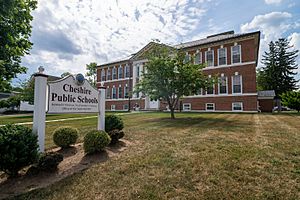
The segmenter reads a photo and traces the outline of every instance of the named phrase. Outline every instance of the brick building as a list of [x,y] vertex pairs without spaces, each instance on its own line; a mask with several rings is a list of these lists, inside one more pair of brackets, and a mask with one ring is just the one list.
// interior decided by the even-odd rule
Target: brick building
[[[206,38],[173,46],[176,48],[182,48],[186,53],[187,59],[192,55],[195,57],[194,62],[198,64],[203,62],[206,66],[203,70],[206,75],[210,76],[219,75],[219,83],[215,83],[213,87],[199,90],[199,94],[185,97],[180,104],[182,111],[219,111],[223,112],[230,111],[240,111],[257,112],[258,105],[257,104],[258,97],[256,89],[256,69],[258,58],[260,36],[260,32],[255,32],[239,34],[235,34],[231,31],[209,36]],[[97,69],[97,87],[102,81],[107,88],[107,95],[106,110],[128,110],[129,105],[132,110],[135,106],[143,110],[165,110],[167,105],[162,102],[156,101],[151,101],[149,97],[131,92],[136,84],[139,80],[144,69],[145,64],[147,61],[144,56],[147,51],[152,48],[154,43],[152,41],[135,54],[127,58],[100,65]]]

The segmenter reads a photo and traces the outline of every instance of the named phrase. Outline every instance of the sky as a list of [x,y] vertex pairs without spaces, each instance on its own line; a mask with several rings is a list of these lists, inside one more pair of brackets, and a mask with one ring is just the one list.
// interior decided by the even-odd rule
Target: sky
[[[37,72],[38,66],[44,66],[46,74],[59,76],[64,72],[79,73],[86,74],[86,64],[93,62],[100,64],[126,57],[138,51],[153,39],[157,39],[164,43],[172,45],[200,39],[213,34],[233,30],[237,33],[251,32],[261,30],[260,57],[268,48],[268,43],[281,37],[287,37],[290,41],[292,48],[300,49],[300,0],[294,0],[167,0],[39,0],[37,9],[33,11],[32,32],[31,40],[33,44],[30,54],[23,57],[22,64],[28,68],[27,74],[20,75],[13,81],[16,83],[29,77],[32,73]],[[300,68],[299,66],[297,78],[300,79]],[[300,54],[297,61],[300,65]]]

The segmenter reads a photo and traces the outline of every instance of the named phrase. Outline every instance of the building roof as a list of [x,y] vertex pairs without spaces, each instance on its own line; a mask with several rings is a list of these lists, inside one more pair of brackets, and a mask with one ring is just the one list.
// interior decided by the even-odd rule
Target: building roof
[[209,36],[208,36],[205,38],[189,42],[183,43],[176,45],[173,46],[176,48],[185,48],[202,45],[214,42],[216,42],[229,39],[237,38],[243,36],[252,35],[250,34],[255,34],[259,33],[259,31],[248,33],[246,33],[234,34],[234,31],[228,31],[230,32],[226,32]]
[[275,91],[273,90],[266,90],[262,91],[258,91],[258,97],[275,97]]
[[104,63],[98,66],[107,65],[114,64],[124,62],[130,60],[134,55],[134,54],[120,59],[115,60],[110,62]]

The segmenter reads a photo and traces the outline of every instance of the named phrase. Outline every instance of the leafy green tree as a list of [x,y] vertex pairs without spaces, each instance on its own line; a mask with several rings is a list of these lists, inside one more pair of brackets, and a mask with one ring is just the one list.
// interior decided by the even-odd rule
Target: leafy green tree
[[195,94],[202,88],[206,88],[210,82],[208,78],[203,74],[202,70],[203,66],[201,65],[193,64],[193,59],[187,61],[185,54],[182,50],[177,50],[166,46],[161,44],[157,44],[147,55],[148,61],[145,66],[147,72],[143,73],[142,77],[140,81],[135,87],[136,92],[141,92],[149,96],[153,100],[161,100],[167,102],[171,113],[171,118],[174,119],[175,117],[174,112],[178,104],[178,102],[181,97]]
[[300,109],[300,91],[288,91],[290,92],[283,93],[281,96],[282,101],[283,105],[288,107],[289,108],[297,110],[299,113]]
[[93,62],[90,62],[92,63],[86,65],[86,69],[87,71],[86,76],[87,76],[90,83],[94,86],[96,86],[96,77],[97,63]]
[[0,91],[5,92],[11,90],[10,83],[13,78],[15,78],[18,73],[22,73],[26,72],[26,68],[23,66],[21,66],[21,57],[25,55],[25,54],[29,54],[32,44],[29,39],[31,34],[31,27],[30,23],[33,18],[31,14],[32,10],[36,9],[37,5],[37,0],[0,0]]
[[288,39],[282,38],[275,42],[271,41],[269,45],[269,51],[264,53],[262,60],[264,67],[258,71],[257,78],[258,85],[258,89],[265,90],[275,90],[276,97],[280,99],[280,95],[287,91],[291,91],[297,88],[296,84],[297,82],[293,76],[297,74],[294,72],[298,67],[296,60],[299,50],[291,50]]
[[35,83],[34,82],[34,78],[32,77],[28,80],[24,81],[21,85],[21,86],[23,89],[21,93],[22,98],[21,96],[22,101],[27,101],[29,104],[33,105],[34,103],[34,87]]

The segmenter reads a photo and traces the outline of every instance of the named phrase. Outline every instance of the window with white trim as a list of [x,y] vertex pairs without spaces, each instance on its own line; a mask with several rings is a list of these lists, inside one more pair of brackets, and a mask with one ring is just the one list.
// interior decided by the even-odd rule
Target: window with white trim
[[106,90],[106,99],[110,99],[111,97],[111,91],[108,87]]
[[231,58],[232,64],[239,63],[241,63],[241,45],[235,45],[237,46],[232,46],[231,49]]
[[117,69],[114,67],[112,70],[112,77],[113,75],[112,80],[118,79],[117,78]]
[[129,88],[130,87],[126,86],[124,88],[124,98],[128,98],[129,96]]
[[195,59],[194,57],[195,61],[194,59],[194,64],[201,64],[202,62],[202,53],[199,51],[198,50],[195,54]]
[[186,63],[188,63],[189,62],[191,58],[189,53],[187,51],[183,62]]
[[242,111],[243,109],[243,103],[241,102],[233,102],[232,105],[232,110],[235,111]]
[[136,67],[136,77],[139,77],[140,75],[140,66],[138,64]]
[[203,93],[203,89],[201,88],[196,91],[196,95],[202,95]]
[[126,78],[130,77],[130,74],[129,69],[130,69],[128,65],[126,63],[125,70],[125,76]]
[[232,77],[232,92],[233,94],[242,93],[242,76],[240,75],[235,75],[233,76]]
[[120,64],[120,67],[118,69],[118,79],[122,79],[123,77],[123,68]]
[[206,103],[206,111],[214,111],[215,109],[215,104],[213,103]]
[[206,94],[208,95],[212,95],[216,92],[214,92],[215,88],[214,83],[211,83],[206,89]]
[[219,94],[227,94],[227,77],[223,76],[219,78]]
[[227,49],[225,48],[221,48],[219,49],[218,50],[218,65],[226,65],[227,63]]
[[124,104],[123,106],[123,110],[128,110],[129,107],[128,104]]
[[105,69],[102,69],[101,72],[101,81],[105,81],[106,76],[105,73]]
[[123,98],[123,90],[121,86],[119,86],[118,89],[118,98]]
[[191,109],[191,103],[183,103],[182,107],[183,105],[183,111],[190,111]]
[[112,89],[112,99],[116,99],[117,98],[116,89],[114,86]]
[[111,69],[108,68],[107,71],[107,80],[111,80]]
[[205,54],[205,60],[207,64],[208,67],[213,66],[214,66],[214,51],[212,50],[208,51],[206,51]]
[[111,105],[111,110],[115,110],[116,106],[115,105]]

